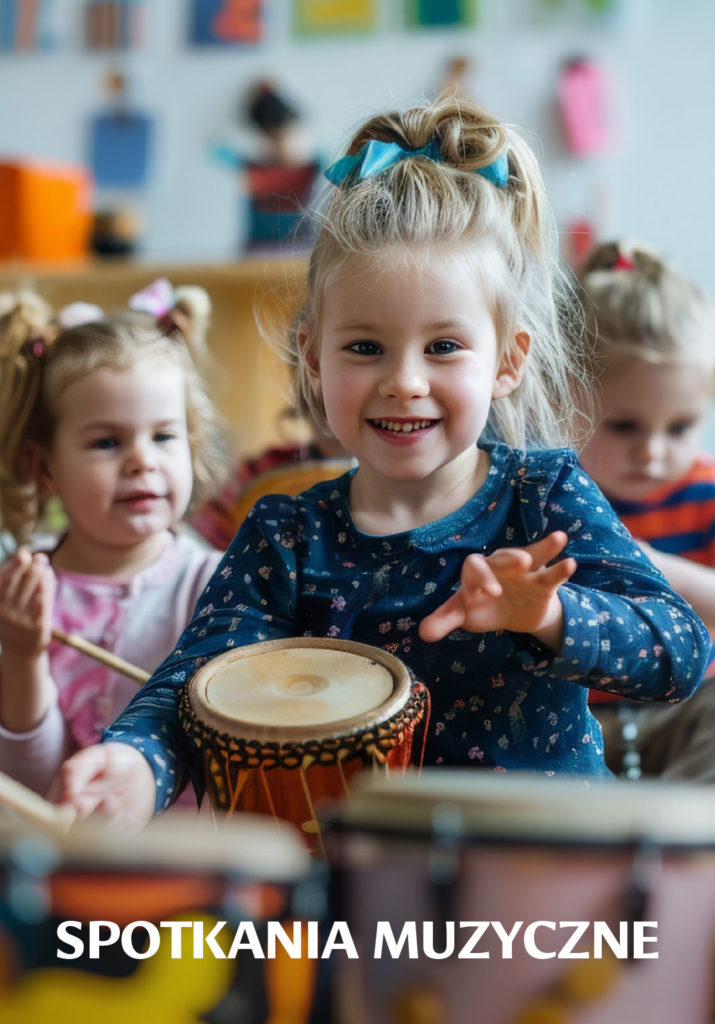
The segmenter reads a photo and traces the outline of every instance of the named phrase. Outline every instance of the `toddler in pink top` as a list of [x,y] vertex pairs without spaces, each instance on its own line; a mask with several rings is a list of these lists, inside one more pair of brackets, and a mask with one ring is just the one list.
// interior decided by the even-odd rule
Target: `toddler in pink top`
[[[51,638],[53,628],[75,633],[151,672],[171,650],[221,556],[176,527],[189,506],[215,485],[221,463],[216,417],[196,364],[196,346],[202,346],[208,299],[201,289],[170,290],[167,286],[139,295],[135,308],[151,309],[152,317],[102,319],[102,310],[92,309],[93,321],[68,326],[66,310],[54,320],[47,305],[32,293],[0,296],[0,522],[21,546],[30,541],[47,497],[59,497],[68,525],[53,551],[33,553],[24,545],[0,567],[0,769],[45,794],[61,762],[70,752],[95,743],[136,691],[135,683]],[[166,309],[156,308],[157,297],[165,293]]]

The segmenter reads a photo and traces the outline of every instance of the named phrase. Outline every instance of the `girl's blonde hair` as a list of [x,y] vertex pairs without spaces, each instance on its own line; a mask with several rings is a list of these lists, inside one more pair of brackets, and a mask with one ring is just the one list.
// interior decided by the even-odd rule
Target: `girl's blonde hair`
[[127,370],[140,360],[156,356],[176,361],[185,372],[188,436],[194,480],[191,506],[211,494],[223,475],[224,445],[216,413],[198,367],[207,361],[205,339],[210,303],[206,291],[192,287],[175,291],[174,307],[161,321],[129,313],[62,330],[49,305],[32,291],[0,294],[0,526],[20,543],[29,541],[43,511],[44,497],[29,450],[33,444],[42,450],[50,450],[55,433],[59,398],[71,384],[98,369]]
[[711,388],[715,385],[715,309],[712,303],[696,285],[675,271],[656,251],[637,241],[620,240],[598,244],[585,259],[579,274],[584,301],[593,320],[597,339],[595,357],[602,368],[615,358],[633,357],[654,363],[683,363],[697,366],[710,381]]
[[[531,347],[522,383],[509,397],[493,402],[486,433],[516,446],[549,446],[571,442],[588,429],[590,370],[581,309],[569,274],[559,262],[557,235],[536,158],[527,144],[513,131],[468,99],[450,96],[426,105],[373,117],[351,139],[346,154],[355,155],[371,140],[394,142],[407,151],[435,144],[439,151],[439,160],[417,155],[403,159],[387,170],[356,182],[353,175],[334,189],[318,218],[319,233],[310,259],[306,300],[289,330],[283,353],[291,365],[297,404],[324,423],[322,404],[311,388],[305,350],[319,346],[321,297],[331,275],[352,255],[378,262],[396,249],[421,251],[433,246],[473,246],[477,259],[475,273],[489,300],[498,335],[501,355],[510,350],[519,329],[530,333]],[[476,171],[488,167],[503,153],[508,158],[508,180],[502,188]]]

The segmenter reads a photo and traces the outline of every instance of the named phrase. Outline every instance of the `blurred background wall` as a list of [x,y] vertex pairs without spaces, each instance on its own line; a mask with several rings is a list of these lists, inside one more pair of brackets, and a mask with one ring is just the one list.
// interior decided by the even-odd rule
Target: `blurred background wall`
[[[214,301],[213,345],[233,384],[222,401],[246,448],[268,439],[284,393],[268,384],[276,370],[244,372],[260,346],[253,315],[255,293],[266,273],[264,262],[236,267],[256,229],[249,208],[248,165],[276,159],[279,148],[246,112],[255,84],[268,82],[293,115],[287,160],[313,159],[319,169],[340,154],[352,129],[369,114],[433,96],[457,74],[462,88],[524,133],[539,154],[566,255],[574,264],[589,241],[615,236],[635,236],[657,247],[681,270],[714,295],[715,135],[711,106],[715,91],[715,0],[471,0],[0,0],[0,193],[4,162],[68,163],[94,171],[90,203],[93,212],[119,211],[118,230],[137,238],[124,267],[96,265],[38,281],[52,302],[82,297],[107,304],[125,301],[146,262],[178,281],[172,265],[183,264],[187,280],[206,284]],[[23,261],[10,263],[1,243],[16,202],[0,195],[0,260],[5,260],[4,288],[19,283]],[[234,392],[236,379],[246,379],[245,408],[239,418]],[[40,247],[52,232],[38,229],[42,218],[30,216]],[[281,239],[272,252],[291,256],[293,245]],[[715,415],[705,442],[715,452]],[[68,232],[55,228],[55,241]]]
[[[194,0],[134,0],[144,17],[139,46],[129,49],[87,49],[85,36],[86,0],[45,0],[42,47],[27,50],[7,45],[0,51],[0,159],[13,156],[80,162],[87,158],[89,121],[111,103],[106,87],[107,75],[118,71],[126,81],[125,104],[148,115],[152,126],[151,159],[144,185],[128,190],[97,189],[96,204],[129,203],[142,221],[141,257],[147,260],[211,261],[237,258],[245,242],[245,209],[237,170],[215,156],[216,144],[248,156],[258,141],[241,114],[242,99],[256,80],[269,77],[300,113],[303,135],[325,161],[337,154],[349,130],[370,112],[437,92],[452,59],[465,58],[468,90],[500,116],[520,127],[541,153],[546,180],[564,237],[583,221],[598,235],[631,234],[656,244],[708,290],[715,291],[715,261],[712,255],[715,196],[711,174],[715,159],[711,104],[715,91],[715,2],[709,0],[483,0],[474,5],[474,22],[451,28],[407,25],[407,0],[374,0],[369,31],[299,32],[298,21],[306,6],[297,0],[268,0],[241,5],[223,4],[225,13],[252,6],[259,23],[257,43],[201,47],[190,42]],[[603,113],[610,139],[591,155],[578,155],[567,146],[557,100],[563,64],[575,57],[586,57],[602,74],[610,97]],[[11,0],[0,0],[0,18],[6,16]],[[346,10],[364,6],[347,1]]]

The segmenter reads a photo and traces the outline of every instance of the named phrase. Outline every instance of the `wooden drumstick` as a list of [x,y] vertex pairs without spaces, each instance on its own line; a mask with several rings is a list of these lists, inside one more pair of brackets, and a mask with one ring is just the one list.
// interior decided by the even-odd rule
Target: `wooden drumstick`
[[30,789],[0,771],[0,803],[10,807],[26,820],[47,831],[66,832],[74,822],[76,813],[70,805],[55,805]]
[[101,647],[90,642],[75,634],[66,633],[57,629],[52,629],[52,637],[65,645],[75,648],[88,656],[140,684],[144,684],[150,677],[150,673],[130,663]]

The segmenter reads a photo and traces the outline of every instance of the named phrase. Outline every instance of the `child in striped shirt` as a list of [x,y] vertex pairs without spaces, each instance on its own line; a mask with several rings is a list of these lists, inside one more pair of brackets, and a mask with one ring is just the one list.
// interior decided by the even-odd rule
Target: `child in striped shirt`
[[[699,614],[712,636],[715,632],[715,458],[700,449],[715,382],[715,314],[710,302],[695,285],[678,274],[652,251],[639,243],[614,242],[596,246],[580,271],[581,283],[595,320],[601,389],[601,413],[592,437],[581,453],[581,462],[608,497],[617,513],[656,565]],[[621,767],[630,775],[646,774],[715,781],[715,647],[701,687],[681,708],[642,708],[630,702],[614,707],[614,695],[592,691],[591,701],[604,725],[607,758],[615,769]],[[631,749],[624,752],[623,731],[631,740]]]

